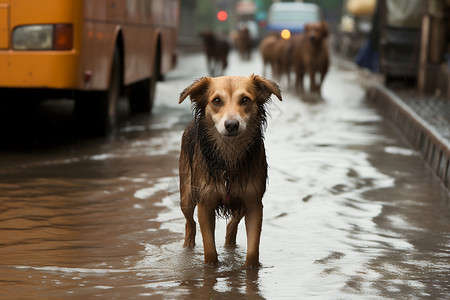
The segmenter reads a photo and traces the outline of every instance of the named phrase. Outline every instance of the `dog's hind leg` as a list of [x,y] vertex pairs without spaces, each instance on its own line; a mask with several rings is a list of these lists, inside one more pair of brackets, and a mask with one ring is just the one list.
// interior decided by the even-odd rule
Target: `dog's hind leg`
[[181,209],[186,219],[185,230],[185,241],[183,247],[194,247],[195,245],[196,228],[196,224],[193,217],[196,204],[192,202],[190,198],[186,196],[186,194],[181,191],[181,199],[180,203]]
[[303,70],[296,70],[296,80],[295,87],[297,92],[302,93],[304,92],[304,88],[303,81],[304,74]]
[[323,82],[327,72],[327,69],[323,70],[320,73],[320,82],[318,86],[318,92],[320,96],[321,94],[321,88],[323,84]]
[[245,220],[247,236],[247,252],[246,261],[244,267],[259,267],[259,248],[261,231],[262,227],[263,211],[263,206],[261,202],[255,203],[250,206],[246,208],[245,216]]
[[236,245],[236,237],[239,223],[243,217],[244,215],[243,211],[239,211],[233,215],[230,221],[228,222],[226,232],[225,246],[228,247],[232,247]]
[[207,69],[210,76],[214,76],[214,59],[213,59],[209,57],[207,59]]
[[211,60],[210,71],[209,69],[210,75],[211,77],[215,77],[217,74],[217,62],[215,58]]
[[227,59],[228,52],[222,60],[222,64],[221,73],[224,74],[226,69],[227,69],[228,65],[228,57]]
[[314,69],[312,68],[311,67],[308,71],[308,72],[310,79],[310,92],[313,93],[318,93],[319,91],[319,87],[316,81],[316,73]]
[[217,256],[216,246],[214,240],[214,233],[216,226],[216,213],[214,208],[209,206],[204,203],[198,203],[198,221],[200,224],[200,230],[202,231],[203,247],[204,254],[205,258],[205,264],[217,264],[218,261]]

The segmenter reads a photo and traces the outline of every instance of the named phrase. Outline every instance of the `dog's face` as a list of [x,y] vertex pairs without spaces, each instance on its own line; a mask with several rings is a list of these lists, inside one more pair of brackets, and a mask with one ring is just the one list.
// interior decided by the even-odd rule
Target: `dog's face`
[[247,129],[253,117],[259,113],[259,107],[265,103],[273,93],[281,100],[281,93],[276,83],[259,76],[253,75],[249,77],[231,76],[225,76],[213,78],[209,77],[204,77],[198,80],[188,87],[180,94],[180,104],[188,95],[202,113],[208,122],[212,122],[218,133],[222,136],[232,138],[244,133]]
[[322,22],[309,23],[305,25],[305,33],[308,39],[313,42],[317,42],[321,41],[327,37],[329,32],[328,24],[324,21],[320,21]]

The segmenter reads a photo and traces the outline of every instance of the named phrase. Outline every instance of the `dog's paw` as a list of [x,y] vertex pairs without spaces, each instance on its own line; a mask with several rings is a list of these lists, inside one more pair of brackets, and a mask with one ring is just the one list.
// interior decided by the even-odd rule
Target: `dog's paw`
[[217,259],[216,261],[206,262],[205,260],[204,265],[206,266],[213,267],[215,268],[219,266],[219,262]]
[[184,248],[194,248],[195,246],[195,241],[190,241],[186,240],[183,245]]
[[257,262],[257,263],[248,264],[247,261],[243,266],[242,268],[244,269],[253,270],[260,269],[258,268],[262,267],[261,263]]

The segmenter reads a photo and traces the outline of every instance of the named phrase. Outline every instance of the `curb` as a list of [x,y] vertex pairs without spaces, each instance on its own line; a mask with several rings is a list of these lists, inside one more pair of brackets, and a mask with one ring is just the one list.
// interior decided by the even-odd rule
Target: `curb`
[[422,118],[409,107],[394,93],[382,85],[378,85],[367,89],[367,98],[374,103],[380,110],[385,119],[391,122],[395,125],[411,144],[413,148],[421,153],[423,158],[433,171],[433,172],[440,180],[446,189],[450,192],[450,144],[431,126]]

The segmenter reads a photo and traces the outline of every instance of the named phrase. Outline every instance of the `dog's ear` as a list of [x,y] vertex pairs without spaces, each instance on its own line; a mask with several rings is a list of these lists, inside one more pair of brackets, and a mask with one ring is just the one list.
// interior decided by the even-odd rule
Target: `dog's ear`
[[325,38],[328,36],[329,32],[329,27],[326,21],[321,21],[322,31],[324,39]]
[[305,33],[309,31],[311,27],[309,23],[308,23],[304,25],[304,31]]
[[203,77],[198,79],[193,83],[189,86],[184,89],[180,95],[179,102],[178,101],[179,104],[183,102],[189,95],[190,97],[192,102],[197,102],[199,101],[205,96],[210,84],[211,78],[209,77]]
[[281,102],[282,100],[281,91],[277,83],[273,81],[257,75],[252,74],[251,77],[255,85],[256,91],[260,95],[264,102],[268,100],[272,94],[276,96]]

